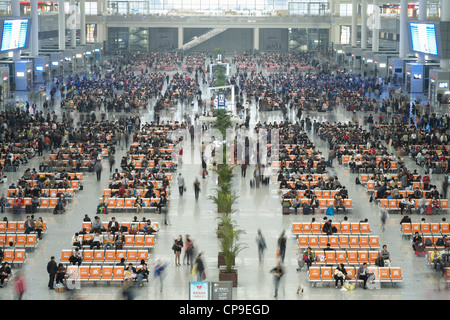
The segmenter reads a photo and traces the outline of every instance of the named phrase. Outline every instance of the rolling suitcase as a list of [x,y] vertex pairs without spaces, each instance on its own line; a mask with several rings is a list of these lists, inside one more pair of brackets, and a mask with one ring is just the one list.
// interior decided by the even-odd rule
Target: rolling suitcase
[[426,205],[426,213],[427,215],[431,215],[433,211],[432,207],[428,205],[427,207]]
[[25,209],[25,213],[30,214],[28,213],[33,213],[33,210],[32,205],[26,205]]

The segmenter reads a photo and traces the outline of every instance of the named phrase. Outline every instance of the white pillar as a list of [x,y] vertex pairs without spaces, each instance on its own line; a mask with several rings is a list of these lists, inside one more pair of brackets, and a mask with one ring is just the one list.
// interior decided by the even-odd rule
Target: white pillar
[[71,48],[75,48],[76,46],[76,5],[75,0],[69,0],[69,16],[68,23],[70,20],[70,25],[69,23],[70,29],[70,46]]
[[[12,17],[20,17],[20,0],[12,0],[11,3],[11,11]],[[21,54],[21,50],[17,50],[13,51],[13,61],[20,61]]]
[[352,0],[352,16],[351,35],[351,45],[354,47],[358,46],[357,45],[357,0]]
[[259,27],[256,27],[252,29],[254,30],[253,34],[253,50],[259,50]]
[[58,16],[58,25],[59,38],[58,36],[59,42],[59,50],[65,50],[65,15],[64,10],[65,0],[59,0],[58,5],[58,11],[59,9]]
[[400,30],[399,51],[399,57],[403,59],[407,57],[408,39],[407,25],[408,21],[408,17],[407,13],[408,7],[408,0],[401,0],[400,7]]
[[184,42],[184,31],[183,27],[178,27],[178,49],[182,49]]
[[80,43],[81,45],[85,45],[86,43],[86,32],[85,13],[85,0],[81,0],[79,1],[80,15]]
[[[427,0],[419,0],[419,6],[418,17],[419,21],[425,21],[427,17]],[[418,56],[418,63],[423,64],[425,63],[425,54],[421,53],[419,53]]]
[[367,49],[367,0],[362,0],[361,13],[361,48],[363,49]]
[[39,54],[39,33],[38,12],[38,0],[31,0],[30,2],[31,16],[31,55],[34,56],[38,56]]
[[[441,0],[441,21],[445,22],[449,22],[450,20],[450,0]],[[449,68],[449,59],[441,59],[440,62],[440,68],[443,69],[448,70]]]
[[380,20],[380,10],[378,6],[378,0],[373,0],[374,20],[373,28],[372,33],[372,51],[375,52],[379,51],[379,40]]

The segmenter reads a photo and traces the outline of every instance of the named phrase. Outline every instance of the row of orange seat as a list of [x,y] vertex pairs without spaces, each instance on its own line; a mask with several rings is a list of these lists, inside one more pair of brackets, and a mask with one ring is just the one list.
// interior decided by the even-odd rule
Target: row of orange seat
[[[117,198],[113,197],[107,199],[107,204],[108,210],[111,209],[130,209],[134,208],[136,198]],[[156,204],[158,204],[160,200],[160,198],[141,198],[143,203],[144,203],[144,209],[155,208],[156,208]],[[98,199],[100,203],[104,200],[101,198]]]
[[436,235],[441,236],[446,235],[450,235],[450,223],[434,223],[418,222],[416,223],[402,223],[401,227],[403,236],[408,236],[413,235],[417,232],[423,235]]
[[[330,206],[336,207],[335,206],[335,199],[322,199],[318,198],[319,205],[319,209],[321,210],[325,210]],[[352,203],[352,199],[343,199],[343,203],[346,210],[350,210],[353,208]],[[300,199],[301,204],[310,202],[310,199],[304,198],[305,199]],[[285,198],[284,201],[290,201],[291,207],[294,199]]]
[[15,264],[24,264],[27,257],[25,249],[11,248],[7,249],[4,249],[3,252],[3,258],[2,262],[7,262],[12,265]]
[[312,251],[314,258],[313,264],[345,264],[356,265],[365,263],[370,264],[375,264],[375,260],[380,257],[380,252],[372,250],[368,251],[364,250],[351,251],[337,250],[338,251],[330,250],[316,250]]
[[[369,234],[370,232],[369,223],[361,222],[332,222],[332,226],[336,227],[337,231],[333,234]],[[293,234],[323,234],[322,230],[325,223],[323,222],[294,222],[292,225]]]
[[[140,234],[133,235],[127,234],[129,235],[124,235],[125,239],[125,243],[124,241],[123,246],[125,248],[153,248],[155,244],[155,236],[153,235],[138,235]],[[86,235],[82,235],[82,242],[87,244],[82,245],[83,247],[87,247],[91,246],[87,243],[93,239],[93,234],[84,234]]]
[[[82,265],[80,266],[68,266],[66,272],[69,276],[68,280],[77,280],[83,282],[123,282],[125,278],[125,266],[95,265]],[[136,268],[137,271],[142,268],[139,264]],[[148,279],[144,279],[143,281],[148,281]]]
[[[113,264],[121,262],[122,257],[127,264],[130,263],[140,263],[143,259],[147,264],[149,257],[149,253],[147,249],[143,250],[126,249],[124,250],[102,250],[104,249],[97,250],[81,249],[82,259],[82,264]],[[70,249],[66,250],[62,250],[61,257],[61,263],[66,264],[70,262],[69,260],[73,253],[74,253],[74,249]]]
[[[72,189],[77,190],[79,190],[80,185],[81,181],[79,180],[68,180],[68,183]],[[27,183],[31,185],[31,187],[34,187],[36,184],[37,186],[37,180],[26,180]],[[63,183],[63,180],[55,180],[56,183]],[[9,189],[8,191],[8,197],[10,194]],[[19,182],[20,181],[17,181],[17,185]],[[14,190],[15,189],[10,189],[13,190]],[[15,191],[11,191],[13,192]]]
[[329,235],[331,236],[323,235],[298,235],[298,244],[299,248],[305,248],[309,247],[313,248],[326,248],[329,243],[331,248],[348,249],[380,249],[379,237],[375,235]]
[[[51,198],[55,198],[59,192],[68,195],[73,196],[75,192],[76,188],[61,188],[59,189],[41,189],[41,193],[40,194],[42,198],[44,194],[46,194]],[[17,194],[19,190],[17,189],[8,189],[7,197],[9,198],[13,198]]]
[[[312,193],[318,198],[329,199],[333,199],[338,192],[337,190],[312,190]],[[306,191],[307,190],[296,190],[297,194],[297,197],[301,198],[305,197]],[[283,195],[289,192],[291,190],[287,189],[281,189],[281,191],[282,195]]]
[[[0,221],[0,233],[24,233],[25,231],[25,221]],[[43,229],[41,233],[44,235],[47,229],[46,223],[47,222],[43,221]]]
[[[400,210],[400,201],[402,200],[396,199],[379,199],[379,204],[381,208],[385,208],[391,210]],[[449,204],[447,199],[442,199],[438,201],[442,210],[447,210]],[[419,199],[414,199],[416,209],[419,208]],[[425,201],[426,205],[430,205],[430,204],[432,200],[430,199],[426,199]]]
[[0,234],[0,246],[10,246],[11,243],[13,247],[23,248],[34,248],[37,246],[38,242],[37,234],[15,234],[3,233],[5,234]]
[[[131,223],[137,223],[138,225],[138,230],[143,230],[143,227],[147,225],[147,222],[142,222],[144,221],[138,222],[134,222],[124,221],[120,222],[116,221],[119,226],[119,230],[121,226],[122,227],[126,227],[128,231],[130,228]],[[82,230],[85,229],[86,229],[87,233],[91,231],[92,222],[83,222],[82,225]],[[102,222],[102,224],[105,229],[108,230],[108,226],[109,222],[107,221]],[[159,222],[152,222],[155,226],[159,229]]]
[[[374,274],[376,282],[384,282],[393,283],[402,282],[403,280],[401,269],[400,267],[381,267],[369,266],[368,271]],[[310,266],[308,274],[308,281],[313,283],[320,282],[334,282],[334,272],[337,267],[325,266]],[[350,281],[363,281],[357,279],[357,275],[358,267],[352,266],[344,266],[348,277],[350,277]]]
[[[54,208],[58,205],[59,198],[53,197],[40,197],[39,200],[39,208],[41,209]],[[10,197],[6,199],[8,204],[9,203],[6,208],[10,208],[14,206],[16,198],[12,198]],[[23,198],[24,202],[24,206],[31,205],[32,203],[32,198]],[[73,197],[66,197],[67,201]]]

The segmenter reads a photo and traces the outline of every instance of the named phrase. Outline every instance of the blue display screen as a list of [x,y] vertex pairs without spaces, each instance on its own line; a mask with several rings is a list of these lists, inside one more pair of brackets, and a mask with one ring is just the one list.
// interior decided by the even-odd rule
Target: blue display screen
[[27,43],[29,19],[6,19],[3,24],[3,28],[1,46],[0,51],[5,51],[17,49],[22,49],[26,47]]
[[410,22],[411,39],[412,49],[414,52],[418,52],[431,55],[438,55],[438,49],[436,28],[434,24],[428,23],[420,23]]

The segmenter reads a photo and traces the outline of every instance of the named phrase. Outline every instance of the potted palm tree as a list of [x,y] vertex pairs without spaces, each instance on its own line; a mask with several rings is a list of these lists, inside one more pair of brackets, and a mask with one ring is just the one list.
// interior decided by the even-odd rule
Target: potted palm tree
[[243,250],[247,248],[247,244],[240,242],[241,235],[246,234],[244,230],[239,229],[238,225],[230,219],[229,215],[224,214],[221,219],[224,224],[219,230],[220,236],[221,255],[222,255],[225,265],[220,269],[219,276],[219,281],[233,281],[233,287],[237,287],[238,283],[238,271],[235,265],[235,259],[239,253]]

